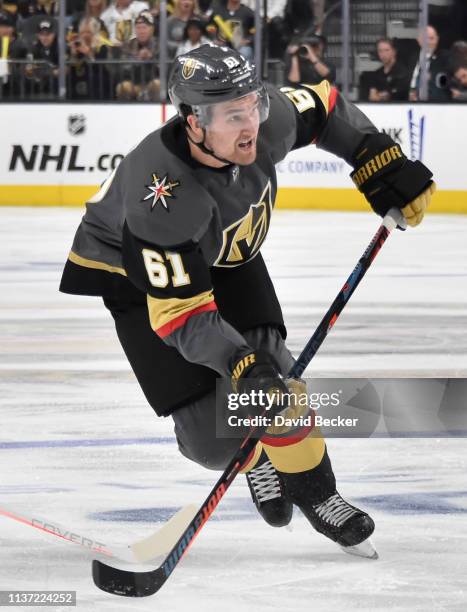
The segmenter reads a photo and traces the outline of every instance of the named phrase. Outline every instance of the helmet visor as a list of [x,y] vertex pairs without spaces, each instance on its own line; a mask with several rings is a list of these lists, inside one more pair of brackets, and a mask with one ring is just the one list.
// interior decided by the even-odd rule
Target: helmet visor
[[259,125],[267,119],[269,114],[269,99],[265,87],[263,85],[257,90],[235,99],[212,104],[198,105],[192,107],[193,111],[199,122],[200,127],[221,130],[227,132],[235,132],[255,125]]

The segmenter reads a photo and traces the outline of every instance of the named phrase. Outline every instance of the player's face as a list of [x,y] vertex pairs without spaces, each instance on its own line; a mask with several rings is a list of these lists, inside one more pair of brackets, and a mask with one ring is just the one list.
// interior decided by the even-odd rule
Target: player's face
[[256,158],[256,142],[260,123],[259,100],[257,93],[253,93],[239,99],[214,105],[212,118],[206,130],[206,145],[213,150],[218,156],[240,165],[247,165],[253,163]]

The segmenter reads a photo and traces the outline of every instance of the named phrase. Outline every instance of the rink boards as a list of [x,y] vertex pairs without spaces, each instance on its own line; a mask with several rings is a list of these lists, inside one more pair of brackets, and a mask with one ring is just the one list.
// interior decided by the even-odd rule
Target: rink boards
[[[173,108],[162,105],[108,104],[3,104],[0,116],[0,205],[45,205],[82,206],[130,149],[173,114]],[[467,213],[467,178],[462,153],[467,137],[467,105],[403,104],[378,105],[362,104],[360,108],[375,124],[398,142],[409,157],[423,161],[434,171],[439,190],[431,208],[433,212]],[[369,206],[348,177],[352,168],[340,159],[312,145],[290,153],[277,167],[279,191],[276,205],[283,208],[343,210],[367,210]]]

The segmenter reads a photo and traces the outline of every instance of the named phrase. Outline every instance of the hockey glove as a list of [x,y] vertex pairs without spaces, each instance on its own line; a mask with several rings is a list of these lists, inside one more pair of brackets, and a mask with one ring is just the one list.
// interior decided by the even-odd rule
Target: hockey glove
[[265,411],[266,407],[272,405],[268,412],[268,416],[273,416],[288,406],[287,402],[282,395],[289,392],[288,387],[280,376],[279,369],[272,356],[265,351],[257,350],[238,359],[234,359],[234,366],[232,372],[232,387],[239,394],[251,394],[251,402],[248,408],[251,415],[255,412],[259,415]]
[[426,209],[430,203],[432,194],[434,194],[436,190],[436,183],[432,182],[430,186],[415,199],[401,210],[408,224],[414,227],[418,225],[423,219]]
[[355,171],[351,173],[351,177],[359,190],[363,193],[375,212],[381,216],[385,215],[391,207],[397,207],[401,210],[409,225],[415,226],[420,223],[434,191],[433,176],[429,169],[419,161],[411,161],[405,156],[400,147],[388,135],[381,133],[368,135],[359,146],[353,160]]

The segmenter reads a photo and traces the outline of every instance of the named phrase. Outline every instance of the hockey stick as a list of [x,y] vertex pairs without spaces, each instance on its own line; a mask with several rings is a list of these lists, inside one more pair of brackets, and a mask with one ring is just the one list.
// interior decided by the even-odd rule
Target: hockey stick
[[37,515],[27,515],[23,512],[19,513],[16,509],[6,508],[3,504],[0,508],[0,515],[32,527],[53,536],[76,544],[86,549],[95,556],[96,552],[106,557],[131,563],[143,563],[153,559],[157,556],[166,554],[168,543],[173,533],[182,531],[198,510],[197,506],[193,504],[182,508],[174,515],[155,533],[129,546],[110,546],[102,542],[83,535],[56,522],[42,518]]
[[[119,569],[108,565],[98,560],[93,560],[93,581],[102,590],[123,596],[140,597],[154,594],[163,586],[202,528],[239,472],[242,466],[257,443],[258,439],[265,431],[258,427],[251,430],[191,522],[180,532],[173,531],[172,545],[162,564],[151,571],[135,572]],[[303,373],[323,342],[392,230],[398,225],[403,226],[402,216],[399,210],[391,209],[384,218],[382,223],[359,261],[298,358],[287,377],[299,378]]]

